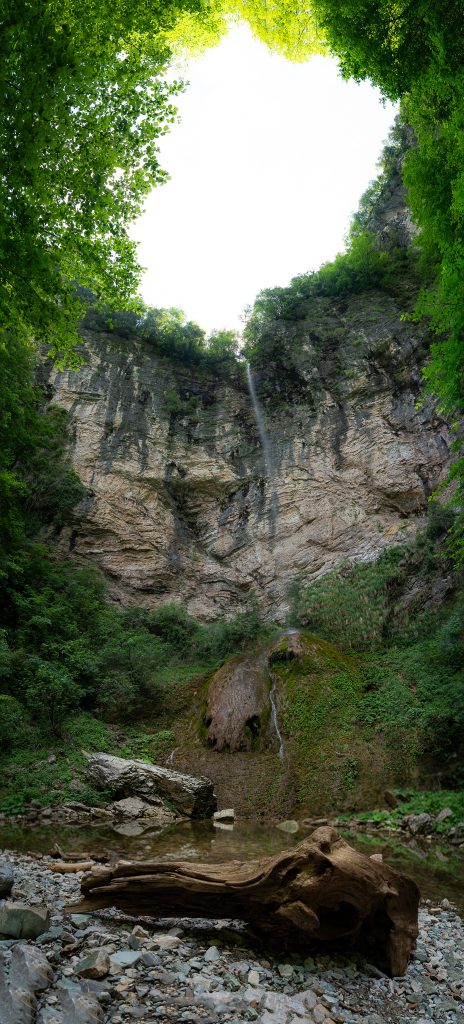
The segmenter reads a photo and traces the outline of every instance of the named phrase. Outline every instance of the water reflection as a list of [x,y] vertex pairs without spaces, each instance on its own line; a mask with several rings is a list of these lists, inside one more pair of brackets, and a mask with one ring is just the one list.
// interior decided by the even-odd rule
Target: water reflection
[[[57,842],[63,853],[104,857],[111,859],[179,859],[217,862],[231,860],[250,860],[272,855],[294,846],[309,834],[312,829],[302,830],[295,834],[284,833],[273,826],[247,822],[237,823],[233,829],[217,828],[211,821],[193,821],[187,820],[168,826],[162,830],[148,829],[136,835],[123,835],[111,828],[98,826],[88,827],[66,827],[46,826],[35,828],[17,825],[0,828],[0,848],[21,852],[48,853]],[[348,841],[359,850],[367,854],[381,852],[387,862],[413,877],[418,882],[424,897],[439,901],[446,897],[464,911],[464,855],[447,845],[440,846],[423,841],[366,836],[343,833]]]
[[295,845],[307,832],[288,835],[271,826],[252,823],[241,823],[232,829],[217,828],[211,821],[192,821],[188,820],[173,824],[161,830],[149,829],[135,835],[120,834],[119,830],[101,826],[85,827],[71,826],[67,827],[45,826],[34,828],[17,825],[0,828],[0,847],[26,852],[48,853],[56,842],[65,853],[108,853],[113,860],[121,857],[135,859],[161,858],[166,859],[203,859],[211,861],[252,859],[268,856]]

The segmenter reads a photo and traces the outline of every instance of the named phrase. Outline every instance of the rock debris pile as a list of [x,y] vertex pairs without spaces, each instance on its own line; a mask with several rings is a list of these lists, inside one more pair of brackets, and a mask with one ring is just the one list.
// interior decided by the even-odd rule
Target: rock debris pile
[[405,977],[391,980],[365,961],[347,957],[270,957],[250,947],[246,935],[235,922],[235,943],[231,936],[232,922],[135,921],[111,911],[92,914],[66,914],[65,907],[79,896],[81,873],[60,875],[51,871],[52,859],[8,854],[15,880],[7,901],[22,904],[40,916],[46,906],[50,911],[50,922],[36,939],[0,939],[0,1024],[156,1024],[179,1021],[188,1024],[301,1024],[444,1024],[460,1024],[464,1019],[464,924],[446,900],[439,906],[426,903],[420,912],[420,934],[415,954]]

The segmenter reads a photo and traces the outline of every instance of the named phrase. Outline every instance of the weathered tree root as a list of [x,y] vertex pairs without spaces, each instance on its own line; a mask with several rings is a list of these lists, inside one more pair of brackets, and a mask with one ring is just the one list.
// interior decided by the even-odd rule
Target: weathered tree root
[[206,864],[183,861],[119,862],[111,866],[97,866],[82,879],[81,889],[87,898],[77,908],[89,910],[112,906],[131,913],[148,915],[243,919],[247,921],[268,946],[305,952],[347,948],[361,950],[392,976],[404,974],[418,933],[419,890],[415,882],[389,866],[356,851],[332,828],[320,827],[293,849],[261,861]]

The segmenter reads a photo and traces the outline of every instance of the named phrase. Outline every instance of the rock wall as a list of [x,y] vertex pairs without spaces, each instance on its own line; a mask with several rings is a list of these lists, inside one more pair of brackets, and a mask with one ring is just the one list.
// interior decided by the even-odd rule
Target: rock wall
[[69,411],[72,430],[71,461],[87,488],[87,495],[57,539],[58,553],[99,567],[108,579],[110,600],[153,607],[169,601],[182,601],[191,613],[203,619],[236,613],[255,595],[270,616],[284,617],[295,579],[308,582],[347,559],[372,559],[385,546],[408,538],[422,521],[427,499],[449,463],[449,432],[429,403],[416,409],[427,342],[423,327],[401,320],[401,303],[381,291],[340,299],[312,298],[298,321],[277,324],[283,360],[255,379],[269,441],[272,462],[265,460],[246,382],[245,366],[219,372],[166,360],[141,340],[100,332],[83,332],[84,366],[76,372],[47,369],[53,402]]

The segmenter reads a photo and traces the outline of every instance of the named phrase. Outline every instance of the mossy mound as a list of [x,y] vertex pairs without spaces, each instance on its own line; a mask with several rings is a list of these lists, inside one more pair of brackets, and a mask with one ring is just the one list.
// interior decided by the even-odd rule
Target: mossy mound
[[291,768],[295,781],[296,801],[304,810],[315,814],[373,806],[377,803],[390,779],[391,773],[389,758],[381,737],[370,734],[358,723],[359,709],[362,698],[362,681],[356,659],[341,653],[335,646],[308,633],[300,633],[304,653],[298,659],[273,661],[273,672],[276,676],[280,724],[285,746],[285,761]]

